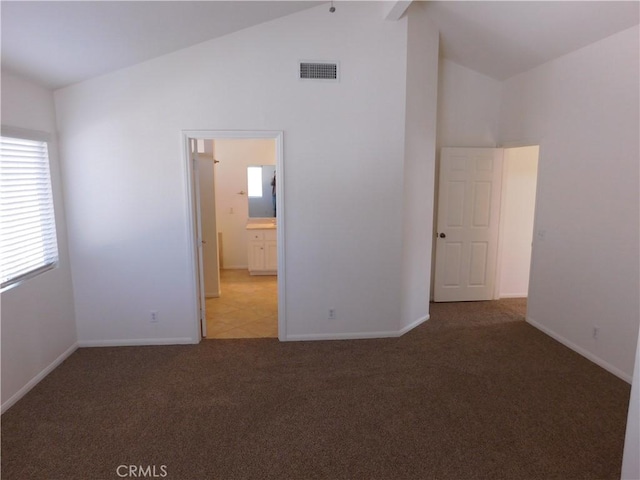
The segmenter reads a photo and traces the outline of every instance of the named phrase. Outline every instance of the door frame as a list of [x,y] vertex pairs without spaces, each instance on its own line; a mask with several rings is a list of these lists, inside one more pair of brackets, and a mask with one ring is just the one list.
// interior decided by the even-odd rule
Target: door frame
[[[536,247],[536,240],[541,238],[538,229],[538,209],[540,198],[540,181],[539,183],[541,169],[544,168],[543,155],[544,145],[540,139],[526,139],[521,141],[509,142],[496,146],[490,147],[459,147],[455,146],[447,147],[440,147],[438,153],[438,160],[443,148],[492,148],[504,150],[517,148],[538,146],[538,162],[535,203],[534,208],[533,229],[532,248],[530,261],[528,297],[533,282]],[[500,216],[498,240],[498,248],[496,262],[496,268],[494,284],[493,300],[500,299],[500,275],[502,262],[503,242],[503,226],[502,209],[504,205],[504,184],[501,185],[500,204]],[[434,207],[434,216],[433,229],[434,241],[432,253],[431,282],[430,301],[434,302],[435,276],[435,264],[437,227],[438,223],[439,177],[440,161],[436,166],[436,185]],[[507,162],[503,162],[503,167],[502,172],[504,181],[504,176]]]
[[[494,295],[494,300],[507,297],[501,297],[500,292],[501,272],[503,259],[505,222],[503,214],[503,210],[506,204],[506,190],[504,187],[504,180],[507,174],[508,163],[503,161],[503,181],[501,189],[500,209],[501,211],[499,226],[497,262]],[[538,152],[536,178],[536,184],[534,205],[533,224],[532,247],[529,262],[529,279],[527,291],[527,298],[529,297],[529,293],[531,282],[534,251],[533,245],[536,234],[536,223],[539,197],[538,193],[539,189],[539,178],[541,151],[540,143],[528,143],[524,144],[519,143],[515,144],[508,144],[497,147],[504,151],[511,149],[530,147],[538,147]]]
[[191,170],[190,180],[193,186],[193,194],[191,195],[192,205],[191,209],[193,222],[194,248],[196,259],[196,278],[197,298],[198,302],[197,309],[198,322],[200,326],[200,338],[206,337],[207,330],[206,319],[206,297],[204,265],[204,247],[201,210],[202,208],[202,203],[200,187],[200,167],[197,143],[197,139],[191,138],[187,140],[189,145],[188,160]]
[[[209,157],[206,153],[196,152],[197,164],[197,168],[194,168],[198,175],[196,186],[197,188],[200,206],[200,219],[199,217],[201,239],[203,240],[202,253],[204,263],[204,256],[215,259],[215,291],[207,290],[207,278],[204,278],[205,298],[218,298],[220,295],[220,275],[219,240],[217,232],[218,216],[215,208],[216,190],[216,181],[217,175],[215,171],[216,162],[213,156]],[[204,222],[202,214],[203,207],[206,203],[203,198],[203,194],[205,191],[202,186],[203,178],[207,176],[203,169],[205,165],[212,170],[209,178],[212,184],[212,191],[213,203],[212,201],[213,211],[208,219],[212,221],[215,232],[212,236],[205,233],[204,224],[210,222]],[[205,271],[203,266],[203,274],[210,279],[211,275],[208,268]],[[215,250],[215,255],[212,255],[212,250]],[[204,254],[208,251],[209,255]],[[203,328],[203,331],[207,329]]]
[[[462,147],[452,146],[440,148],[439,155],[436,197],[434,212],[434,240],[432,276],[433,282],[433,302],[442,302],[473,301],[493,300],[495,296],[498,265],[498,251],[500,230],[503,163],[503,147]],[[487,243],[493,252],[485,257],[485,265],[487,269],[494,269],[489,274],[485,273],[485,283],[491,283],[478,292],[472,292],[466,287],[466,294],[461,296],[459,291],[456,299],[452,299],[450,294],[446,295],[445,289],[439,287],[438,278],[439,266],[444,268],[445,263],[442,257],[444,253],[442,242],[437,238],[446,230],[441,224],[443,209],[447,204],[442,202],[441,198],[447,191],[442,189],[443,176],[445,172],[443,168],[443,162],[447,157],[442,153],[446,151],[457,150],[465,151],[468,156],[470,151],[479,152],[489,152],[494,166],[490,172],[492,177],[491,186],[490,218],[492,219],[488,228],[489,236]],[[468,200],[474,205],[473,200],[465,193],[463,197],[463,205],[469,205]],[[468,271],[464,262],[459,268]],[[468,166],[465,166],[465,179],[468,172]],[[468,184],[468,179],[464,181],[466,190]],[[471,228],[462,228],[468,232]],[[488,261],[492,256],[494,261]],[[437,295],[440,299],[436,300]]]
[[189,146],[190,139],[200,140],[243,139],[271,139],[275,140],[276,158],[276,169],[279,173],[276,185],[276,209],[278,213],[276,228],[278,247],[278,274],[277,279],[278,301],[278,339],[283,342],[286,338],[286,318],[285,301],[286,289],[285,228],[284,173],[283,131],[259,130],[182,130],[181,135],[183,157],[185,168],[185,197],[187,209],[187,230],[189,263],[191,283],[190,287],[195,314],[193,323],[194,327],[193,337],[196,343],[202,340],[202,328],[201,323],[207,319],[201,320],[199,306],[205,299],[200,297],[199,278],[204,278],[200,266],[200,261],[196,244],[198,240],[195,231],[197,222],[194,201],[195,189],[192,164]]

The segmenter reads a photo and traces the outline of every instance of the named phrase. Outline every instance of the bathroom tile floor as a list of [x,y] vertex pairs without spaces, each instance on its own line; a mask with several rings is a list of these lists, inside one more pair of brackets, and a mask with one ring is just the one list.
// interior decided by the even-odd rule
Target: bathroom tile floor
[[206,338],[213,339],[277,337],[278,331],[277,276],[250,276],[247,270],[221,270],[220,274],[221,286],[221,296],[217,298],[207,298],[206,303],[207,331]]

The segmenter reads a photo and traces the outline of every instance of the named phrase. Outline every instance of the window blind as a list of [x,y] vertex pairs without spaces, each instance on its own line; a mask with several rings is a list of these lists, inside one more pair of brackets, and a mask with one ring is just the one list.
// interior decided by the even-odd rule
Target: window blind
[[1,289],[36,275],[55,266],[58,261],[58,253],[50,175],[47,142],[2,136],[0,140],[0,271]]

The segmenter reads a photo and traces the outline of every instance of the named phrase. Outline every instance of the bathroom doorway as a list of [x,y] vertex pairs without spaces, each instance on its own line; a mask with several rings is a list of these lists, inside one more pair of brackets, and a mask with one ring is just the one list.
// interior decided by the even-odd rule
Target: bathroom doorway
[[[197,271],[199,322],[203,338],[240,338],[277,337],[284,332],[284,225],[282,132],[241,132],[197,131],[184,133],[186,139],[197,147],[190,164],[193,211],[194,263]],[[249,183],[249,174],[263,168],[267,177],[259,189]],[[263,203],[256,208],[256,202]]]

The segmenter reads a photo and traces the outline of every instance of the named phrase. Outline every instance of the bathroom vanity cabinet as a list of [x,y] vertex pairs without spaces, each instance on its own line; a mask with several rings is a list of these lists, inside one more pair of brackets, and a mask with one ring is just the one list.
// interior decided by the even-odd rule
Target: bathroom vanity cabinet
[[277,275],[278,264],[277,257],[277,236],[275,227],[267,228],[263,228],[253,225],[248,225],[247,229],[249,237],[248,246],[248,257],[249,273],[252,275]]

